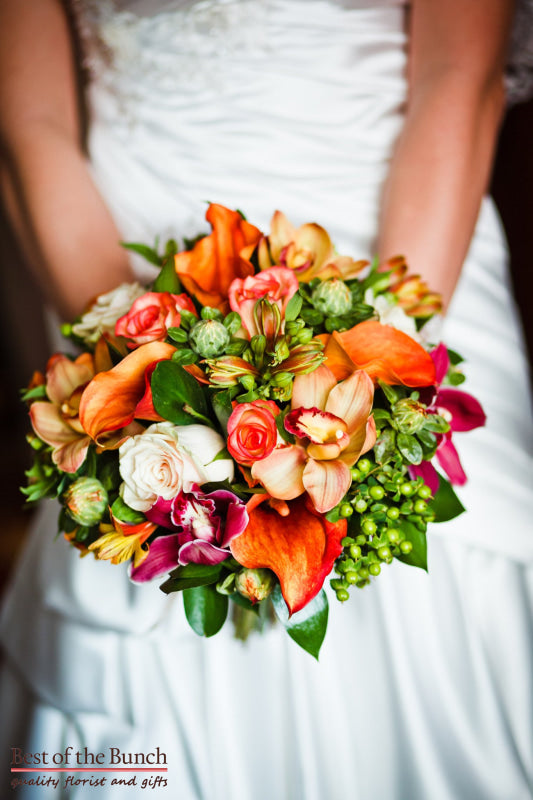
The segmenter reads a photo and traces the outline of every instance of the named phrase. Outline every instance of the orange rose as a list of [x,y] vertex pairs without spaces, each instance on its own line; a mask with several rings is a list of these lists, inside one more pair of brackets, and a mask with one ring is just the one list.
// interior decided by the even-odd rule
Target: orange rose
[[179,327],[181,319],[180,310],[186,310],[196,315],[195,307],[189,297],[185,294],[176,295],[168,292],[147,292],[135,301],[128,312],[117,321],[115,328],[115,335],[125,337],[132,341],[127,345],[131,348],[153,341],[163,341],[166,337],[169,327]]
[[275,447],[278,439],[278,435],[275,417],[279,414],[280,410],[275,402],[258,399],[250,403],[237,404],[228,421],[228,437],[227,446],[231,455],[241,465],[251,467],[256,460],[262,459],[271,454]]

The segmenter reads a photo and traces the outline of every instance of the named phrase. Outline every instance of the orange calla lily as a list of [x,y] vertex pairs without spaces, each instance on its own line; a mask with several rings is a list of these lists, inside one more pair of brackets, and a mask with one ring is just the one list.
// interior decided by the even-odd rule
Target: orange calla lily
[[[300,610],[318,594],[342,549],[341,541],[346,534],[347,528],[346,519],[330,524],[323,515],[317,513],[307,499],[299,498],[288,503],[289,515],[282,516],[265,502],[257,506],[257,500],[248,506],[249,522],[245,531],[231,542],[230,548],[234,557],[246,568],[270,568],[279,578],[282,593],[291,614]],[[265,495],[264,500],[270,499]]]
[[97,442],[102,435],[110,431],[114,431],[127,425],[134,419],[137,405],[146,392],[145,371],[154,361],[169,360],[176,349],[171,345],[163,342],[156,341],[141,346],[128,355],[114,367],[107,371],[98,373],[88,385],[81,397],[79,416],[84,431]]
[[428,352],[417,342],[406,334],[390,326],[374,321],[365,321],[342,333],[336,332],[330,335],[325,334],[318,337],[325,345],[325,363],[338,380],[343,380],[356,369],[364,370],[376,383],[378,379],[389,385],[405,385],[411,387],[433,386],[436,381],[434,364]]
[[191,251],[178,253],[175,257],[175,269],[185,288],[204,305],[225,310],[228,306],[228,288],[235,278],[243,279],[253,274],[255,270],[249,260],[255,247],[262,235],[259,229],[244,220],[238,212],[230,210],[221,205],[211,203],[205,216],[213,229],[211,234],[199,240]]

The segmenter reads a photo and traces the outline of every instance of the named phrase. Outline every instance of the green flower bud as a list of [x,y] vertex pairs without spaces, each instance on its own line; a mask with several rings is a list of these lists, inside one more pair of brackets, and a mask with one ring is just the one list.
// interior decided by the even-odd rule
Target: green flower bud
[[235,587],[240,594],[248,599],[253,604],[262,601],[271,594],[276,582],[274,574],[268,569],[258,568],[260,569],[243,569],[237,575],[235,581]]
[[230,341],[230,334],[224,325],[219,321],[212,319],[202,319],[194,325],[190,333],[189,340],[192,347],[199,355],[205,358],[213,358],[222,354]]
[[72,518],[80,525],[89,527],[95,525],[100,522],[107,507],[108,501],[108,497],[107,492],[103,485],[98,479],[89,477],[81,477],[74,481],[65,493],[63,499],[66,506]]
[[425,424],[427,415],[425,406],[409,398],[405,398],[395,403],[393,410],[393,414],[397,429],[400,433],[413,434],[422,429]]
[[311,300],[315,308],[324,314],[330,316],[341,316],[348,313],[351,309],[352,305],[352,297],[348,286],[340,279],[334,278],[329,280],[323,281],[316,286],[312,293]]

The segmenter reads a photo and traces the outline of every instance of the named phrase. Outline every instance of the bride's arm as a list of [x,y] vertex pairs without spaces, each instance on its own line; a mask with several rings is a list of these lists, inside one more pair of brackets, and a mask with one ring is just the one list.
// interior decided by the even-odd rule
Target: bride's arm
[[0,0],[0,189],[9,217],[25,254],[48,295],[60,311],[68,316],[78,313],[92,296],[131,278],[127,257],[119,245],[119,234],[105,205],[92,181],[80,143],[75,77],[69,31],[59,0]]
[[410,21],[409,99],[405,124],[393,158],[384,196],[379,247],[381,257],[386,258],[398,253],[405,254],[412,271],[421,273],[433,288],[442,292],[445,304],[449,301],[458,278],[471,238],[483,195],[487,188],[498,131],[504,108],[503,69],[513,4],[508,0],[413,0]]

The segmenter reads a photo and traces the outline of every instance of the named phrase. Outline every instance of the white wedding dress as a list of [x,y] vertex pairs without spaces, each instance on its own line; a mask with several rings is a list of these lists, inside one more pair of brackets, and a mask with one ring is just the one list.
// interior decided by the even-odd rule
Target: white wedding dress
[[[468,390],[480,399],[487,413],[487,427],[456,438],[469,482],[459,493],[469,512],[451,523],[433,527],[429,535],[429,574],[396,563],[344,606],[331,602],[330,626],[318,664],[276,627],[244,644],[233,639],[230,625],[216,638],[202,641],[186,625],[180,596],[165,597],[156,585],[131,585],[123,568],[83,558],[54,535],[56,508],[51,502],[42,512],[7,595],[1,622],[6,658],[1,695],[3,782],[8,781],[9,746],[53,754],[70,745],[97,753],[115,747],[129,753],[164,751],[168,760],[167,788],[119,787],[60,789],[19,787],[18,797],[61,798],[165,797],[183,800],[527,800],[533,793],[533,566],[532,425],[524,350],[508,280],[506,246],[493,204],[485,201],[461,280],[444,326],[443,339],[467,358]],[[156,236],[191,236],[204,228],[205,200],[243,209],[251,221],[266,230],[273,209],[281,208],[294,223],[317,220],[331,232],[340,252],[368,258],[374,253],[380,194],[406,105],[406,8],[402,0],[123,0],[79,0],[74,2],[89,72],[89,149],[93,175],[126,240],[153,242]],[[136,264],[140,276],[150,277],[150,268]]]

